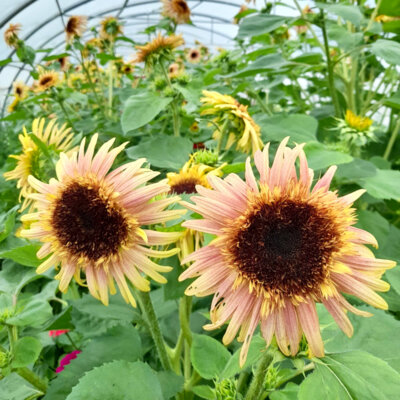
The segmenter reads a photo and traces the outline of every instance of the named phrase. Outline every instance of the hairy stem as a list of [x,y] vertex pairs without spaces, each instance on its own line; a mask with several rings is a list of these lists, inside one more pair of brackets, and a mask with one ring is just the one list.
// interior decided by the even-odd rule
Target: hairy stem
[[259,363],[256,371],[252,381],[245,397],[244,400],[254,400],[259,399],[260,394],[262,390],[265,377],[267,371],[273,359],[273,354],[269,351],[265,351]]

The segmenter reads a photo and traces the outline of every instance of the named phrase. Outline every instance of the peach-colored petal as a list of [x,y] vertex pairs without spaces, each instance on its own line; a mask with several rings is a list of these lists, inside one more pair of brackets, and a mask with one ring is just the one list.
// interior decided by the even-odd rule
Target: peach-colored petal
[[267,182],[269,178],[269,149],[270,143],[267,143],[264,148],[262,152],[259,150],[255,153],[254,158],[255,164],[258,171],[260,175],[260,182],[263,184],[267,183]]
[[336,299],[332,298],[327,298],[322,300],[325,307],[327,309],[343,332],[350,338],[353,334],[354,329],[349,319],[345,313],[340,303]]
[[354,233],[355,237],[350,239],[352,242],[362,244],[370,244],[377,248],[378,244],[374,236],[368,232],[364,230],[351,226],[347,228],[350,232]]
[[64,293],[67,291],[69,284],[71,280],[74,275],[76,269],[74,264],[68,263],[69,264],[62,265],[61,269],[58,275],[56,276],[58,276],[60,280],[59,287],[60,291]]
[[327,192],[331,183],[333,177],[337,169],[337,167],[335,166],[331,166],[320,180],[317,182],[312,191],[312,193],[314,193],[319,190],[322,190],[323,192]]
[[285,307],[281,311],[282,317],[286,330],[286,334],[290,348],[290,354],[294,357],[297,353],[299,348],[299,344],[301,337],[301,333],[296,311],[295,308],[289,299],[286,299],[285,303]]
[[220,225],[215,222],[216,221],[202,220],[189,220],[191,221],[186,221],[181,225],[184,227],[192,229],[203,232],[217,235],[221,233],[220,229]]
[[251,165],[250,158],[249,156],[246,160],[245,171],[245,176],[246,182],[249,188],[254,192],[258,193],[259,191],[257,183]]
[[346,205],[351,205],[360,197],[367,191],[363,189],[359,189],[359,190],[339,198],[340,201]]

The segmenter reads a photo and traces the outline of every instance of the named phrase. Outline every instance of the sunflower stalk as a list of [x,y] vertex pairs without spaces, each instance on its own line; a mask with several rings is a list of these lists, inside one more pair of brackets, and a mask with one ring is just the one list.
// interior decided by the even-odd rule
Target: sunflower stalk
[[[171,108],[173,120],[173,124],[174,136],[179,138],[180,134],[180,127],[179,110],[177,104],[177,100],[173,99],[171,103]],[[161,62],[160,61],[161,68],[168,86],[172,91],[176,91],[173,87],[166,68],[165,65],[164,60],[160,60]]]
[[394,144],[397,138],[398,134],[400,130],[400,116],[393,130],[384,153],[383,158],[386,160],[388,160]]
[[143,316],[149,327],[150,333],[152,337],[156,347],[162,366],[166,370],[172,370],[171,362],[167,352],[166,345],[164,341],[151,299],[149,292],[143,292],[138,290],[136,291],[139,304],[143,314]]
[[267,371],[273,360],[273,354],[267,350],[263,354],[253,378],[244,400],[254,400],[260,398],[260,394],[262,390],[265,378]]

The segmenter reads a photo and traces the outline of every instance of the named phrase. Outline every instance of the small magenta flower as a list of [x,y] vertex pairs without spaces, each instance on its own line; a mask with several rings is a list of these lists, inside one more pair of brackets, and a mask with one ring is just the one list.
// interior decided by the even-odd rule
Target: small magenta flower
[[50,330],[48,333],[50,337],[56,337],[66,333],[69,332],[69,329],[66,329],[62,330]]
[[70,364],[71,360],[76,359],[78,354],[82,352],[79,350],[74,350],[74,351],[66,355],[62,358],[60,362],[60,366],[56,368],[55,372],[58,373],[59,373],[64,370],[64,367],[69,364]]

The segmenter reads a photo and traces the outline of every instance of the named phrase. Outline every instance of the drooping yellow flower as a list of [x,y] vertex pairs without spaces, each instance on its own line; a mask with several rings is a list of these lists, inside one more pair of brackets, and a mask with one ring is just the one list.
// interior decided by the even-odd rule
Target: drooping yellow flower
[[392,16],[384,15],[380,15],[375,18],[375,21],[383,23],[394,22],[394,21],[398,21],[400,20],[400,16]]
[[254,176],[249,157],[246,163],[245,180],[232,173],[223,180],[214,176],[208,177],[212,189],[197,186],[198,195],[190,199],[196,204],[181,202],[189,209],[204,217],[186,222],[182,226],[217,236],[211,242],[186,258],[182,263],[195,262],[178,279],[197,278],[186,290],[186,295],[207,296],[214,293],[210,314],[211,323],[205,329],[217,329],[229,322],[223,341],[227,345],[239,334],[238,341],[243,342],[239,364],[244,365],[254,331],[261,323],[261,333],[268,347],[274,335],[281,351],[286,355],[296,356],[304,332],[311,356],[324,357],[324,350],[315,303],[322,302],[345,334],[351,337],[353,328],[346,311],[365,316],[372,315],[357,309],[346,300],[342,293],[353,295],[377,308],[387,309],[387,304],[375,291],[388,291],[390,284],[380,279],[385,270],[395,266],[395,262],[376,258],[365,244],[377,246],[376,240],[370,233],[355,227],[356,217],[352,205],[366,190],[359,190],[342,197],[329,189],[336,167],[329,168],[325,175],[313,185],[313,171],[309,169],[302,145],[287,148],[288,137],[279,146],[271,167],[269,160],[268,145],[253,156],[259,175],[259,180]]
[[159,33],[158,36],[150,42],[145,45],[141,46],[136,46],[137,52],[134,62],[143,62],[148,63],[153,58],[155,58],[166,53],[166,54],[170,55],[171,51],[176,48],[184,44],[183,38],[181,34],[177,35],[163,36]]
[[171,204],[180,199],[176,196],[166,197],[154,201],[154,197],[167,192],[169,188],[166,180],[146,185],[146,183],[160,173],[142,167],[145,159],[125,164],[109,172],[116,157],[125,147],[127,143],[112,149],[114,139],[107,142],[95,153],[98,135],[94,134],[86,150],[84,139],[78,151],[69,156],[62,153],[56,168],[57,178],[44,183],[30,175],[29,182],[38,193],[31,196],[35,201],[34,206],[37,212],[23,216],[22,221],[32,221],[30,229],[20,232],[23,237],[40,240],[43,244],[37,254],[38,258],[49,257],[37,268],[37,273],[42,273],[51,268],[61,266],[56,278],[60,281],[59,288],[62,292],[66,292],[73,276],[79,284],[83,284],[82,273],[84,273],[87,286],[91,295],[108,305],[108,293],[116,294],[115,281],[126,303],[137,306],[127,281],[141,291],[150,291],[150,283],[142,273],[160,283],[165,283],[166,279],[159,273],[171,271],[170,267],[158,265],[149,258],[167,258],[177,253],[177,249],[162,251],[154,249],[147,246],[160,246],[175,242],[180,233],[154,231],[143,227],[165,222],[182,215],[182,210],[164,210]]
[[370,128],[373,122],[370,118],[366,117],[359,116],[355,114],[350,110],[346,110],[345,120],[349,127],[350,127],[358,131],[364,132]]
[[[36,191],[29,183],[28,178],[31,174],[36,177],[41,177],[43,174],[43,169],[46,169],[46,159],[39,147],[35,143],[31,138],[24,126],[23,129],[23,134],[19,135],[19,140],[22,146],[22,153],[19,155],[11,155],[10,157],[17,160],[16,168],[11,171],[4,173],[5,180],[17,180],[17,187],[20,191],[21,211],[27,208],[33,202],[28,196]],[[73,138],[73,134],[71,128],[67,128],[65,123],[60,128],[56,123],[56,119],[51,120],[45,128],[45,118],[36,118],[32,123],[32,133],[45,145],[49,152],[58,155],[61,151],[69,155],[73,150],[71,143]]]
[[19,39],[18,34],[21,29],[21,24],[17,23],[18,24],[12,24],[10,23],[9,27],[5,30],[4,34],[4,38],[5,42],[9,47],[14,47],[15,49],[18,44]]
[[122,26],[118,19],[112,16],[110,16],[103,19],[100,23],[101,27],[100,28],[100,37],[107,40],[112,41],[119,35],[121,35],[123,32]]
[[66,26],[65,25],[66,40],[68,43],[72,42],[74,38],[78,38],[82,36],[86,29],[88,20],[87,17],[83,16],[71,16],[68,20]]
[[163,4],[163,10],[162,14],[172,20],[177,24],[184,24],[190,22],[191,11],[188,5],[185,0],[161,0]]
[[8,105],[7,110],[8,113],[10,113],[14,112],[16,108],[20,102],[20,99],[17,97],[15,97],[12,102]]
[[58,72],[51,70],[45,70],[41,68],[40,70],[39,68],[39,77],[37,81],[36,91],[39,92],[45,91],[50,88],[56,86],[60,81],[60,76]]
[[200,100],[204,105],[201,115],[216,115],[214,121],[221,128],[216,130],[213,135],[213,138],[219,141],[223,140],[224,135],[228,136],[225,148],[228,149],[236,142],[236,149],[248,153],[254,153],[258,150],[262,149],[263,145],[259,127],[250,116],[247,110],[247,106],[242,105],[229,95],[223,95],[217,92],[203,90],[203,96]]

